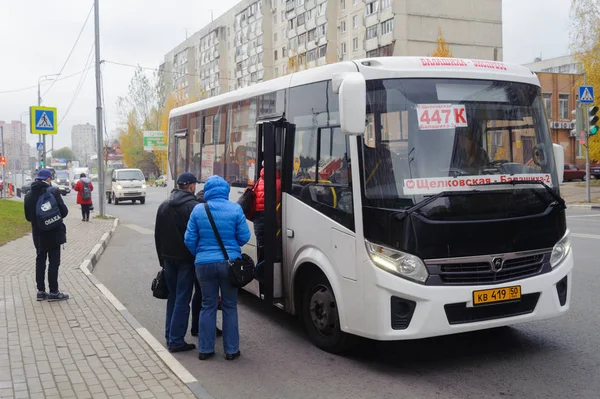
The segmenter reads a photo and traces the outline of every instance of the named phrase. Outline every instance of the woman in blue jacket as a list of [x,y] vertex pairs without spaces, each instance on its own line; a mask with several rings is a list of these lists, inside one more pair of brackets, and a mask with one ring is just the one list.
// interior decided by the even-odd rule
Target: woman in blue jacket
[[[226,360],[232,360],[240,356],[237,305],[237,289],[231,285],[228,276],[228,265],[211,226],[203,204],[199,204],[194,209],[189,220],[185,236],[185,244],[195,256],[196,274],[201,286],[202,294],[202,307],[200,315],[198,340],[199,354],[199,360],[206,360],[214,355],[214,347],[216,336],[216,315],[218,302],[219,288],[221,293],[221,304],[223,316],[223,342]],[[241,247],[249,241],[251,234],[247,224],[245,216],[239,204],[228,200],[230,188],[228,183],[219,176],[213,176],[206,180],[204,188],[204,197],[208,205],[230,260],[241,258]]]

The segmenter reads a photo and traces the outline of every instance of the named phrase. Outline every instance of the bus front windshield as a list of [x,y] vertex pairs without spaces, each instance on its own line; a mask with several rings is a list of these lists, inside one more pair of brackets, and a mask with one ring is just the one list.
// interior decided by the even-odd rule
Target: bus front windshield
[[515,180],[540,181],[557,190],[558,184],[551,140],[545,119],[540,88],[533,85],[514,82],[448,79],[389,79],[367,81],[367,128],[362,141],[364,192],[368,204],[372,206],[399,209],[409,208],[428,196],[450,191],[467,193],[477,190],[521,190],[531,192],[531,186],[503,184]]

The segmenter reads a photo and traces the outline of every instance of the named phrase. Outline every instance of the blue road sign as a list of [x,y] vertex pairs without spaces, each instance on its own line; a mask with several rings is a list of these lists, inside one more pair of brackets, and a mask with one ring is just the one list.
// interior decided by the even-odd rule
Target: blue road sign
[[43,144],[42,142],[38,142],[37,144],[36,142],[36,149],[39,153],[40,152],[43,150]]
[[592,86],[579,86],[579,100],[581,104],[593,104],[594,102],[594,87]]
[[30,110],[31,119],[31,134],[57,134],[56,108],[49,107],[32,106]]

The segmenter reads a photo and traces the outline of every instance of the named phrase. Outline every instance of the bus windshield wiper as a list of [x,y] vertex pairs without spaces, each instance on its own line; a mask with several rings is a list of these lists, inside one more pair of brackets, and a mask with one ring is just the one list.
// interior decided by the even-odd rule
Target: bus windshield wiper
[[563,198],[559,195],[549,186],[541,180],[510,180],[512,181],[500,182],[495,182],[484,184],[478,184],[472,186],[482,186],[505,185],[524,185],[535,184],[542,185],[547,192],[555,199],[555,203],[559,205],[561,209],[567,209],[566,204]]
[[404,211],[400,214],[396,214],[397,219],[401,220],[424,207],[440,198],[445,197],[461,195],[472,193],[479,192],[479,190],[472,190],[470,191],[443,191],[439,193],[427,198],[408,209]]

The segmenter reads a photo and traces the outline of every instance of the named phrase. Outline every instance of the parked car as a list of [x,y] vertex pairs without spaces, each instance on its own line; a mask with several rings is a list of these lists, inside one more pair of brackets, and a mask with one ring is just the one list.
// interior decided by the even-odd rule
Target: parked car
[[572,164],[565,164],[564,167],[564,175],[563,180],[565,181],[580,180],[585,181],[586,177],[586,173],[584,169],[581,169],[576,166]]
[[597,179],[600,179],[600,162],[597,162],[590,165],[590,175],[591,175]]
[[[52,186],[59,189],[60,192],[62,196],[65,196],[71,192],[71,189],[67,186],[60,185],[53,181],[52,182]],[[22,195],[26,195],[31,189],[31,185],[33,181],[29,181],[24,184],[21,186]]]

